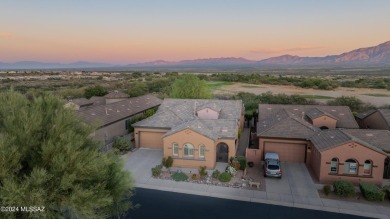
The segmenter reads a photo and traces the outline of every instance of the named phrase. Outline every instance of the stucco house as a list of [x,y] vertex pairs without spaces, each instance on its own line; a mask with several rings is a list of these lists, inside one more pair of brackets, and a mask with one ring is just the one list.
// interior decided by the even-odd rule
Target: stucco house
[[243,128],[244,116],[244,108],[241,100],[212,100],[190,99],[164,99],[156,114],[146,119],[133,124],[135,137],[136,146],[143,148],[158,148],[163,149],[164,158],[170,156],[174,159],[173,165],[177,167],[190,167],[197,168],[200,166],[205,166],[210,169],[215,167],[216,162],[228,162],[229,157],[235,156],[237,147],[238,134],[239,128]]
[[341,179],[350,181],[356,184],[360,182],[368,182],[380,185],[382,184],[384,173],[386,159],[390,154],[390,132],[386,130],[349,129],[334,129],[332,130],[327,130],[317,133],[310,138],[312,144],[311,159],[310,166],[319,181],[323,183],[330,183]]
[[139,97],[125,98],[122,96],[109,97],[107,102],[105,97],[93,97],[89,100],[96,101],[91,105],[86,107],[84,106],[75,111],[77,117],[89,124],[95,125],[97,128],[94,134],[94,138],[100,141],[105,145],[112,143],[115,137],[121,136],[129,134],[130,120],[135,117],[140,116],[149,109],[156,108],[161,104],[162,100],[152,95],[144,95]]
[[390,130],[390,109],[375,109],[362,113],[358,114],[356,117],[360,128],[367,129],[373,129]]
[[[348,107],[342,106],[298,105],[260,104],[258,112],[258,121],[256,126],[258,142],[258,147],[252,148],[248,148],[246,152],[247,160],[259,163],[263,160],[265,152],[275,152],[279,153],[281,161],[290,162],[300,162],[304,163],[309,167],[320,182],[327,183],[339,179],[347,179],[356,183],[361,180],[381,184],[383,176],[385,161],[390,150],[390,134],[388,131],[372,130],[360,130],[358,125],[353,115]],[[335,160],[337,160],[337,168],[335,169]]]

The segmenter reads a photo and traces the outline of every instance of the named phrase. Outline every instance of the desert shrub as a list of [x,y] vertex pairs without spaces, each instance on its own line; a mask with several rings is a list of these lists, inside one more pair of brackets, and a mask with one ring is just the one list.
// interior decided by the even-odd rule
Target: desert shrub
[[376,185],[368,183],[360,183],[359,186],[360,190],[365,198],[370,201],[383,201],[385,196],[385,192],[384,192],[379,188]]
[[92,97],[93,96],[103,96],[109,93],[107,91],[106,89],[107,88],[105,88],[100,85],[95,85],[93,86],[87,87],[84,91],[84,96],[88,99]]
[[328,196],[330,194],[331,190],[331,185],[325,185],[324,184],[323,189],[324,194]]
[[244,170],[246,167],[246,158],[244,156],[240,156],[238,157],[237,158],[237,159],[239,163],[240,167],[239,168],[240,170]]
[[204,177],[207,176],[206,166],[200,166],[198,170],[199,174],[200,177]]
[[231,175],[229,173],[225,172],[223,173],[221,173],[218,178],[220,180],[218,181],[225,182],[229,182],[231,179]]
[[118,152],[123,152],[131,150],[134,146],[132,142],[131,142],[129,138],[125,137],[119,137],[115,138],[113,146],[114,150]]
[[173,180],[178,181],[184,181],[188,180],[188,176],[184,173],[182,172],[176,172],[171,176]]
[[197,180],[199,178],[197,174],[192,174],[191,179],[193,180]]
[[235,159],[233,156],[229,158],[230,163],[232,163]]
[[172,167],[173,163],[173,158],[170,156],[166,157],[163,157],[162,160],[162,165],[168,169],[171,167]]
[[214,179],[218,179],[220,174],[220,171],[218,170],[214,170],[212,174],[212,176]]
[[153,178],[154,177],[156,177],[160,176],[160,175],[162,171],[162,165],[158,165],[156,166],[151,169],[152,173]]
[[233,167],[232,166],[228,166],[227,170],[225,171],[228,173],[232,176],[235,176],[237,174],[237,170]]
[[355,189],[351,182],[340,180],[341,181],[337,181],[333,183],[335,193],[339,196],[346,197],[354,196],[356,193],[355,194]]
[[232,167],[236,170],[240,170],[240,165],[239,161],[235,160],[233,160],[233,162],[229,165]]

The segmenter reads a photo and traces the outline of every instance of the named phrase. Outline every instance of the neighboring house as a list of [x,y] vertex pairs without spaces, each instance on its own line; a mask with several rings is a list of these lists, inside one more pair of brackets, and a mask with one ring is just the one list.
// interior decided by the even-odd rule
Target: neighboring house
[[94,136],[96,139],[104,143],[105,145],[111,143],[115,137],[125,135],[129,133],[130,123],[130,119],[140,116],[147,110],[157,107],[161,104],[162,100],[152,95],[138,96],[140,97],[129,98],[111,103],[106,104],[102,104],[102,98],[95,98],[95,101],[98,101],[97,105],[86,107],[81,110],[75,111],[77,116],[85,122],[93,125],[97,126]]
[[366,112],[357,115],[356,117],[359,124],[360,128],[367,129],[373,129],[390,130],[390,109],[377,109],[375,110],[370,110]]
[[297,105],[260,104],[258,112],[257,134],[259,144],[258,148],[247,149],[247,160],[257,163],[264,159],[265,152],[275,152],[279,153],[281,161],[290,162],[299,162],[306,163],[313,171],[318,180],[323,183],[329,183],[339,179],[347,179],[356,183],[360,181],[372,182],[377,184],[381,184],[384,172],[385,160],[390,150],[390,132],[378,130],[361,130],[348,107],[342,106]]
[[368,182],[381,185],[383,178],[386,158],[390,155],[390,132],[386,130],[349,129],[337,129],[333,130],[328,130],[317,133],[310,139],[312,143],[312,157],[310,166],[318,180],[322,183],[331,183],[337,180],[347,180],[356,184],[360,182]]
[[159,148],[163,149],[164,157],[172,156],[174,160],[173,165],[177,167],[188,167],[197,168],[200,166],[205,166],[210,169],[215,167],[216,162],[228,162],[228,158],[236,155],[238,132],[243,126],[244,118],[244,108],[241,100],[221,100],[165,99],[154,116],[133,124],[135,137],[136,146],[143,148]]

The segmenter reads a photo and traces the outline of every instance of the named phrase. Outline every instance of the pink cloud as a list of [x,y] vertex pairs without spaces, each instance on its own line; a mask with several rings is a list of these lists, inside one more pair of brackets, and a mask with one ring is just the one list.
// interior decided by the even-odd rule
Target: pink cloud
[[261,49],[253,50],[249,51],[252,53],[259,54],[265,54],[280,53],[291,52],[306,51],[313,50],[324,49],[328,47],[320,46],[316,46],[318,47],[305,47],[287,48],[279,48]]
[[14,35],[10,33],[4,32],[0,32],[0,39],[9,39],[14,37]]

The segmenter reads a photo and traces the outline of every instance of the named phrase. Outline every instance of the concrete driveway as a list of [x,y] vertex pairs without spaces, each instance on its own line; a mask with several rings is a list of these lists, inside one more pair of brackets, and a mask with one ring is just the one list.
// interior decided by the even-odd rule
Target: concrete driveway
[[125,168],[131,172],[132,176],[135,181],[135,183],[146,183],[151,177],[151,168],[157,166],[155,165],[161,164],[162,156],[163,158],[163,153],[162,149],[137,149],[139,150],[124,155],[125,163]]
[[315,185],[305,164],[303,163],[282,162],[282,168],[283,174],[282,179],[266,177],[265,179],[266,183],[266,188],[267,196],[271,196],[269,198],[276,200],[287,201],[292,201],[298,203],[306,204],[310,203],[313,204],[322,205],[322,203],[318,193]]

